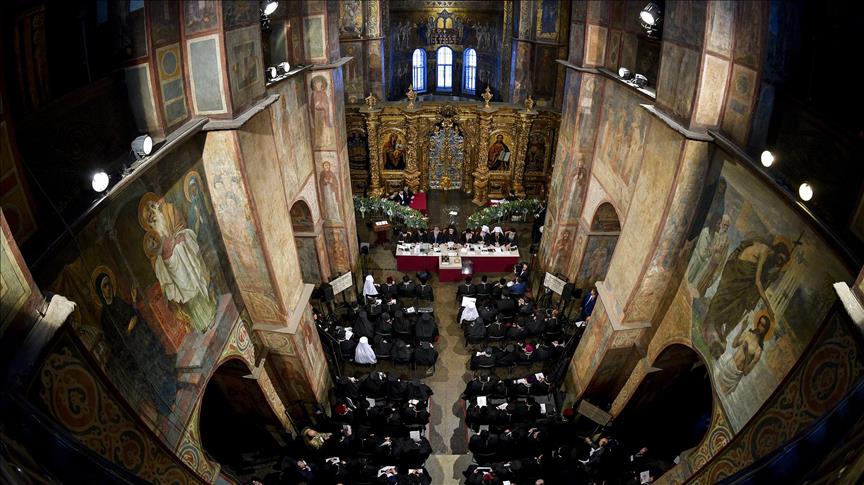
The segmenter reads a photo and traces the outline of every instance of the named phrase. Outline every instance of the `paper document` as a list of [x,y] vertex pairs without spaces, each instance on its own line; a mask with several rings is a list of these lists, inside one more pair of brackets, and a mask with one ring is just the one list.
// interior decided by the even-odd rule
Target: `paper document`
[[487,405],[487,401],[486,396],[478,396],[477,399],[477,403],[478,407],[484,407]]

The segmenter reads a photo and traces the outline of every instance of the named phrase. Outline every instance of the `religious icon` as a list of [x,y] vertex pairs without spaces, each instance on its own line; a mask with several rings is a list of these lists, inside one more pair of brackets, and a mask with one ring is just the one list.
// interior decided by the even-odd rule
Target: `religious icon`
[[320,75],[313,78],[311,82],[312,88],[312,103],[315,140],[317,147],[328,146],[332,143],[332,139],[333,125],[330,112],[331,104],[329,98],[328,83],[325,77]]
[[118,294],[113,271],[104,265],[99,265],[94,272],[92,280],[98,303],[101,308],[100,322],[108,350],[108,355],[105,367],[109,374],[116,377],[115,382],[128,383],[140,397],[148,397],[150,402],[157,403],[163,402],[162,396],[173,398],[176,391],[176,383],[173,356],[167,353],[159,337],[153,330],[136,307],[137,301],[137,291],[133,288],[130,301],[126,301]]
[[331,168],[331,163],[328,161],[323,161],[320,182],[322,189],[325,213],[327,219],[337,221],[341,220],[339,209],[339,183],[337,178]]
[[496,171],[506,171],[509,169],[510,149],[504,141],[504,137],[502,134],[498,134],[494,143],[489,146],[487,160],[489,170]]
[[528,144],[526,156],[526,172],[543,172],[546,152],[546,142],[545,138],[542,134],[536,133],[532,135]]
[[395,133],[391,133],[383,148],[384,154],[384,170],[405,170],[405,157],[404,144],[400,142],[398,135]]
[[145,231],[144,240],[145,252],[150,259],[153,269],[165,298],[178,305],[196,330],[204,333],[213,322],[216,312],[216,303],[210,292],[210,275],[201,255],[197,234],[192,230],[186,227],[186,223],[178,215],[173,204],[167,202],[154,193],[148,192],[139,201],[139,223]]
[[716,379],[720,392],[725,395],[731,394],[735,390],[742,379],[751,372],[762,356],[765,340],[773,327],[773,322],[766,310],[757,314],[752,328],[748,329],[746,323],[742,325],[732,344],[733,352],[725,353],[717,363]]
[[702,336],[714,359],[719,359],[726,349],[727,337],[744,314],[754,309],[761,299],[764,303],[767,315],[772,321],[776,320],[772,306],[766,294],[766,289],[776,281],[787,267],[792,253],[792,245],[785,237],[775,237],[772,243],[770,238],[744,240],[727,257],[715,292],[709,304],[708,310],[702,323]]

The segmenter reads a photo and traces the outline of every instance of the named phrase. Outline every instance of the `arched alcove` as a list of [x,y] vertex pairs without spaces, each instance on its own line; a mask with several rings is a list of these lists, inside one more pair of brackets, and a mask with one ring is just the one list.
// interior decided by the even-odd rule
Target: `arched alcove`
[[604,202],[598,206],[592,218],[589,235],[586,240],[583,256],[576,279],[576,285],[581,288],[588,288],[605,279],[620,233],[621,226],[617,211],[610,203]]
[[321,273],[319,260],[315,241],[316,239],[314,232],[314,220],[310,209],[306,202],[298,199],[290,209],[290,213],[299,262],[303,281],[306,283],[317,284],[321,282]]
[[710,424],[714,399],[707,368],[697,353],[686,345],[674,344],[667,347],[661,352],[625,407],[615,420],[615,427],[621,440],[636,447],[647,446],[652,457],[671,467],[674,458],[684,451],[695,447],[703,438]]
[[227,473],[241,480],[260,473],[281,457],[286,443],[290,442],[290,436],[284,433],[282,425],[271,409],[265,396],[255,380],[246,378],[250,371],[246,364],[238,359],[231,359],[222,364],[209,380],[202,399],[199,424],[201,443],[206,453],[220,464]]

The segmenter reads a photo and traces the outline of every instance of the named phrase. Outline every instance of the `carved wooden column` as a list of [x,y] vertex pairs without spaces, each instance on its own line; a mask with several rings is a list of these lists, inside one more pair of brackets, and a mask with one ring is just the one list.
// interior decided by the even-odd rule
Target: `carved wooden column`
[[490,135],[492,115],[491,112],[482,112],[480,115],[480,127],[478,141],[475,172],[473,172],[474,180],[474,197],[472,202],[479,206],[485,205],[487,201],[489,172],[487,161],[485,155],[488,149],[488,143]]
[[367,136],[369,148],[369,163],[371,175],[369,194],[370,197],[380,197],[384,191],[381,182],[381,176],[380,172],[381,168],[379,147],[378,140],[378,131],[380,108],[376,108],[374,103],[367,102],[368,106],[360,109],[359,111],[364,114],[367,130]]
[[527,150],[528,137],[534,117],[538,112],[531,110],[519,111],[519,132],[517,146],[516,163],[514,177],[514,185],[513,190],[518,197],[524,197],[525,193],[523,184],[523,180],[525,168],[525,158]]
[[407,127],[406,146],[406,159],[405,182],[414,193],[420,189],[420,173],[418,160],[417,139],[417,131],[418,116],[411,111],[406,112]]

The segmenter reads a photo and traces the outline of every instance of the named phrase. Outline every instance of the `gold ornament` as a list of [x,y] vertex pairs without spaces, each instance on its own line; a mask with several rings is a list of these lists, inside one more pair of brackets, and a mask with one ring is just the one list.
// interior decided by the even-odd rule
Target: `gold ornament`
[[484,92],[480,97],[484,100],[484,104],[483,108],[487,109],[491,107],[490,102],[493,96],[489,87],[488,84]]
[[529,94],[525,101],[525,105],[526,111],[532,111],[535,105],[535,101],[533,100],[531,95]]
[[406,96],[408,100],[408,106],[406,106],[410,109],[413,109],[415,107],[414,103],[417,96],[416,92],[413,89],[413,84],[408,86],[410,87],[406,93]]
[[374,109],[378,102],[378,100],[374,95],[374,94],[370,92],[370,95],[364,99],[369,109]]

